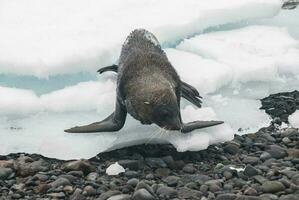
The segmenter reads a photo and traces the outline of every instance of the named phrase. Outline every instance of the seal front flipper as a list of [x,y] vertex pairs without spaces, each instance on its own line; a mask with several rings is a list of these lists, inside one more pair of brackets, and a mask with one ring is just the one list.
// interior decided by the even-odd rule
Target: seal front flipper
[[88,125],[82,126],[78,126],[65,130],[65,132],[72,133],[84,133],[103,132],[111,132],[120,130],[124,125],[126,118],[127,112],[125,106],[124,107],[121,103],[117,102],[116,105],[116,109],[114,113],[113,113],[108,117],[102,121],[93,123]]
[[118,65],[114,65],[116,64],[113,65],[104,67],[98,70],[97,72],[101,74],[107,71],[112,71],[117,72],[118,70]]
[[224,123],[223,121],[193,121],[195,122],[191,122],[184,124],[183,125],[183,126],[181,130],[182,133],[187,133],[192,131],[198,129],[209,127],[217,125]]

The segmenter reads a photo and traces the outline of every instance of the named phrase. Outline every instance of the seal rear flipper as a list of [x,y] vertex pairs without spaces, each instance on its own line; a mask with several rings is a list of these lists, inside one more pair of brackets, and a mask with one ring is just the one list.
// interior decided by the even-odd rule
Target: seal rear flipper
[[201,108],[201,104],[202,102],[200,98],[203,98],[199,95],[199,91],[198,93],[197,89],[190,85],[182,81],[181,82],[181,92],[182,90],[181,96],[198,107]]
[[117,73],[118,69],[118,65],[114,65],[116,64],[113,65],[104,67],[98,70],[97,72],[101,74],[108,71],[112,71]]
[[65,132],[72,133],[84,133],[103,132],[111,132],[120,130],[124,125],[126,118],[127,112],[125,106],[124,106],[118,102],[116,104],[116,109],[114,113],[113,113],[108,117],[102,121],[93,123],[88,125],[82,126],[78,126],[65,130]]
[[191,122],[184,124],[183,125],[183,126],[181,130],[182,133],[187,133],[192,131],[198,129],[209,127],[217,125],[224,123],[223,121],[193,121],[195,122]]

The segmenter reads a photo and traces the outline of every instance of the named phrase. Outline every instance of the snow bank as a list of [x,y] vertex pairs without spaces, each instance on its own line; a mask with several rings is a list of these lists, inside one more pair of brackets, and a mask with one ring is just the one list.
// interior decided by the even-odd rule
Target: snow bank
[[224,68],[216,69],[218,74],[220,73],[224,74],[224,69],[228,73],[232,74],[231,79],[232,84],[237,85],[235,84],[250,82],[269,82],[278,80],[283,75],[290,75],[295,76],[299,75],[299,69],[298,65],[299,61],[299,56],[298,41],[294,39],[290,36],[285,28],[262,26],[252,26],[241,29],[228,31],[222,31],[208,34],[200,35],[190,39],[187,39],[177,46],[177,49],[193,53],[212,60],[227,66]]
[[163,44],[168,45],[175,44],[182,39],[200,32],[209,27],[251,19],[271,17],[279,12],[282,2],[278,0],[212,0],[208,1],[188,0],[125,0],[115,0],[103,1],[91,0],[87,2],[82,0],[7,0],[1,1],[0,14],[0,73],[9,73],[47,77],[51,75],[76,73],[83,71],[93,72],[101,66],[107,65],[116,61],[119,55],[121,45],[131,30],[142,27],[152,31]]
[[[39,96],[36,95],[33,91],[21,89],[4,87],[0,87],[0,96],[3,98],[0,98],[0,116],[21,115],[35,114],[41,112],[60,112],[60,113],[72,111],[90,111],[97,110],[103,112],[108,109],[113,107],[114,103],[115,95],[115,82],[109,80],[105,82],[90,81],[88,82],[82,82],[76,85],[64,88],[65,89],[58,90]],[[106,105],[104,107],[100,105]]]
[[[0,81],[0,154],[4,154],[20,152],[39,153],[49,157],[64,159],[90,158],[98,153],[131,145],[146,143],[170,143],[176,147],[178,151],[199,150],[207,148],[211,144],[230,140],[240,127],[241,134],[251,132],[269,124],[270,118],[260,109],[259,99],[271,93],[295,89],[299,88],[298,47],[297,29],[292,29],[290,24],[284,25],[288,17],[272,20],[257,20],[277,14],[281,6],[281,0],[212,0],[208,2],[195,0],[143,0],[80,1],[48,0],[41,2],[37,0],[19,1],[0,1],[0,74],[4,77],[14,76],[21,79],[25,75],[41,78],[50,78],[33,81],[25,87],[19,84],[17,88],[7,86],[6,82]],[[143,125],[129,116],[123,129],[117,133],[67,134],[62,131],[72,126],[86,124],[104,119],[114,110],[115,94],[115,78],[109,73],[100,76],[98,80],[86,76],[80,78],[76,73],[95,72],[98,68],[117,61],[121,45],[130,31],[141,26],[153,32],[162,43],[169,59],[180,75],[182,79],[196,87],[204,98],[203,109],[196,109],[186,101],[182,100],[182,115],[184,122],[196,120],[224,120],[225,124],[218,126],[194,131],[188,135],[173,131],[165,131],[154,125],[149,126]],[[198,35],[206,30],[226,24],[249,20],[262,24],[238,29]],[[59,83],[50,90],[48,86],[57,80],[51,75],[74,77],[72,84],[65,83],[66,87]],[[36,84],[47,85],[43,92],[43,87],[37,91]],[[292,124],[297,119],[292,116]]]

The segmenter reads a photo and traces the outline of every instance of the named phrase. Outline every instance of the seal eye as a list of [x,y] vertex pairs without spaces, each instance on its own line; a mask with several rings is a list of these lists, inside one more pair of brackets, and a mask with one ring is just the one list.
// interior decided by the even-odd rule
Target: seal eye
[[166,110],[162,110],[160,114],[160,118],[163,120],[165,120],[171,117],[171,116],[170,112]]

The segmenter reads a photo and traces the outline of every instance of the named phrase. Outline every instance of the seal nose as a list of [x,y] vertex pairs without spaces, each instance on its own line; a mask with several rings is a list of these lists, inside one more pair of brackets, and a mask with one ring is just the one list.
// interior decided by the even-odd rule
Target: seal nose
[[172,130],[181,130],[181,121],[179,119],[175,119],[173,120],[166,125],[165,128],[165,129]]

